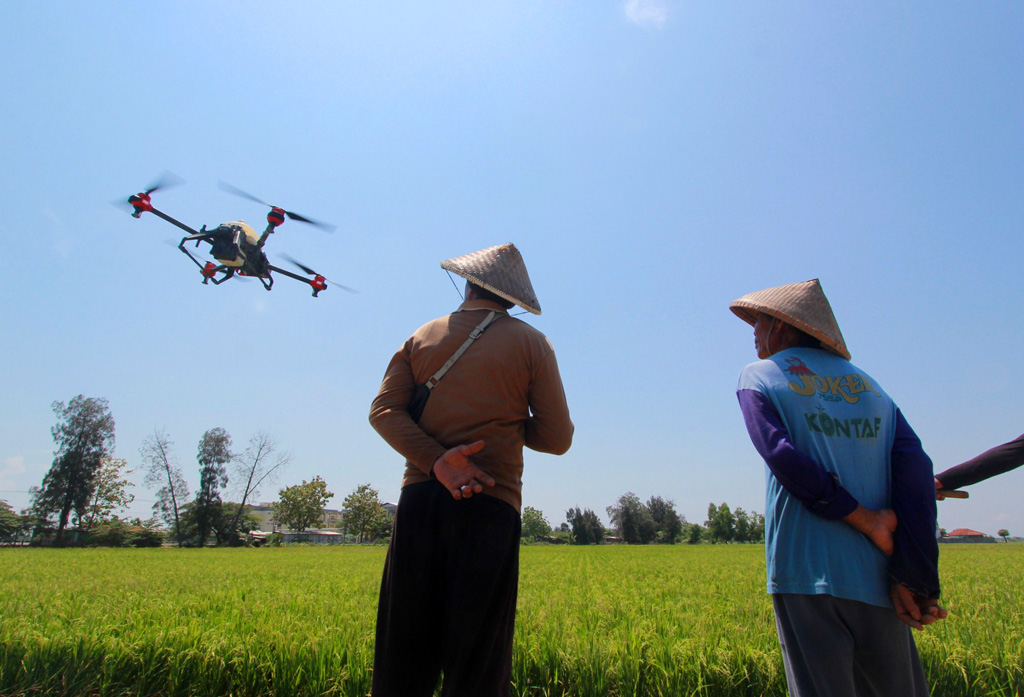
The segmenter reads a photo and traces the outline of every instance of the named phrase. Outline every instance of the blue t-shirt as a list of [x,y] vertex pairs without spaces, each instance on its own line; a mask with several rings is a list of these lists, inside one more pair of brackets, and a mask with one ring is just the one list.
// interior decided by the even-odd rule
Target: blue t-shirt
[[[821,349],[791,348],[747,366],[740,375],[738,389],[758,391],[771,401],[796,448],[838,477],[840,483],[865,507],[876,510],[890,507],[891,493],[890,477],[892,449],[896,422],[896,406],[872,378],[841,357]],[[887,558],[868,538],[840,520],[830,521],[815,515],[789,494],[766,466],[767,482],[765,525],[768,584],[768,593],[825,594],[891,608],[887,576]]]

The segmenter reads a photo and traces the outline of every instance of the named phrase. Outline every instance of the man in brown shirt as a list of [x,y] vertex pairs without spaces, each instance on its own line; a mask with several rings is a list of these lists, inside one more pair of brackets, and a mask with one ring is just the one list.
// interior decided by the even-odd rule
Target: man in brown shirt
[[[382,582],[378,612],[373,683],[374,697],[432,695],[443,672],[442,695],[509,695],[518,570],[523,448],[562,455],[571,445],[573,430],[553,348],[543,334],[505,312],[515,304],[538,315],[540,309],[521,256],[513,244],[506,244],[442,262],[442,267],[466,279],[465,302],[453,313],[424,325],[411,336],[391,360],[370,413],[371,424],[406,460],[402,491]],[[426,384],[492,312],[496,316],[434,386],[417,423],[408,411],[416,386]]]

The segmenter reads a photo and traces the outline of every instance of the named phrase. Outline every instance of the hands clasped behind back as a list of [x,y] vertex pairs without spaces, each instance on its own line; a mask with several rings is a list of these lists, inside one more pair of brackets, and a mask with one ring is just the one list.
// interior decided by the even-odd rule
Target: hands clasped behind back
[[435,462],[432,469],[432,474],[451,494],[456,500],[468,498],[483,491],[484,487],[492,487],[496,484],[493,478],[474,464],[469,456],[480,452],[484,448],[485,442],[481,440],[473,443],[456,446],[444,452]]

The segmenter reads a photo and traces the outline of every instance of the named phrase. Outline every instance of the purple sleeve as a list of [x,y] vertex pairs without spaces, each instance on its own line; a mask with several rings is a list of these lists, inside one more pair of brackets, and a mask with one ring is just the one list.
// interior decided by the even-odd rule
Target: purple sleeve
[[938,598],[940,593],[938,570],[938,548],[936,536],[936,502],[931,459],[924,451],[917,435],[897,408],[897,424],[891,459],[892,467],[892,506],[899,522],[894,537],[894,551],[889,564],[889,574],[893,579],[926,598]]
[[974,484],[1024,465],[1024,433],[1016,439],[988,450],[972,459],[950,468],[935,476],[942,484],[944,489],[956,489]]
[[823,518],[833,520],[840,519],[857,509],[858,502],[839,482],[837,477],[794,446],[786,429],[769,399],[755,390],[741,389],[736,392],[749,435],[756,449],[785,490],[797,499],[813,513]]

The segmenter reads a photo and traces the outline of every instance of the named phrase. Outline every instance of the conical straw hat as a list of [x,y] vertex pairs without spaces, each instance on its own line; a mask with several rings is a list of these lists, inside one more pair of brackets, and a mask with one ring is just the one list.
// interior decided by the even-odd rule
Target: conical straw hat
[[541,315],[541,309],[527,272],[522,256],[514,244],[508,243],[442,261],[441,267],[537,315]]
[[822,342],[823,347],[849,360],[851,356],[829,303],[817,278],[808,281],[770,288],[745,295],[729,304],[732,312],[749,324],[754,325],[759,312],[767,314],[792,325]]

